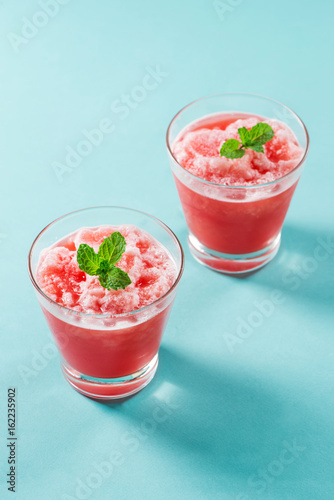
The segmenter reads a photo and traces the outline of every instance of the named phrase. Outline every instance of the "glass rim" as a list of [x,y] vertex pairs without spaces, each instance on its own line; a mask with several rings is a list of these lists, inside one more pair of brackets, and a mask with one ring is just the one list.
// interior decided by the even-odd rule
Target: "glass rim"
[[[211,94],[194,100],[179,110],[172,119],[167,129],[166,136],[166,144],[168,152],[177,165],[187,174],[193,178],[204,183],[205,184],[221,188],[238,189],[246,189],[266,187],[277,183],[286,178],[299,169],[304,162],[308,154],[309,148],[309,133],[304,123],[298,115],[289,107],[277,100],[258,94],[243,92],[227,92],[223,93]],[[169,137],[171,128],[175,121],[181,114],[181,113],[194,104],[207,99],[215,97],[230,96],[238,96],[236,95],[254,97],[270,101],[281,106],[290,112],[297,120],[300,125],[301,125],[306,137],[306,145],[304,153],[301,159],[293,169],[279,178],[269,182],[251,185],[230,185],[211,182],[193,174],[179,163],[175,157],[172,150]]]
[[[79,317],[85,317],[105,319],[116,318],[122,318],[142,312],[154,306],[155,306],[168,296],[177,286],[183,273],[185,260],[182,246],[178,238],[172,230],[164,223],[159,219],[143,211],[127,207],[112,205],[103,205],[101,206],[97,206],[89,207],[69,212],[62,216],[57,218],[45,226],[38,234],[31,245],[28,255],[28,271],[30,279],[36,290],[50,303],[56,306],[60,309],[73,314]],[[31,264],[31,259],[34,248],[37,242],[44,232],[51,226],[57,222],[71,215],[90,210],[105,209],[111,209],[109,208],[125,210],[146,216],[162,227],[172,238],[178,248],[179,248],[181,256],[180,268],[173,284],[163,295],[151,303],[139,309],[138,309],[124,313],[112,314],[94,314],[77,311],[62,305],[50,298],[39,286],[34,277]]]

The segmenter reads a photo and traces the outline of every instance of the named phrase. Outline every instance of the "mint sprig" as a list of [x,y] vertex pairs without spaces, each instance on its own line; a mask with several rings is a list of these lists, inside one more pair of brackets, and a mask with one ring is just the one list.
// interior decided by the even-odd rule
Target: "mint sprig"
[[118,232],[114,232],[108,237],[104,239],[100,246],[97,255],[94,250],[94,249],[87,244],[80,244],[77,253],[77,261],[80,269],[87,274],[98,277],[101,286],[109,290],[114,289],[112,290],[124,289],[131,284],[131,280],[127,273],[114,265],[119,262],[124,252],[125,252],[126,244],[125,238]]
[[224,156],[229,159],[234,159],[243,157],[246,149],[251,149],[259,153],[264,153],[263,145],[270,141],[274,136],[274,132],[271,126],[266,123],[259,122],[248,131],[246,127],[239,128],[238,131],[240,141],[236,139],[229,139],[224,142],[220,150],[220,156]]

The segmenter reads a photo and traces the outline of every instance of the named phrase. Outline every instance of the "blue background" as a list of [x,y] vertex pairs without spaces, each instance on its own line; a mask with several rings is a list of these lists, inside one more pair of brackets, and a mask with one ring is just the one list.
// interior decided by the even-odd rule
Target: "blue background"
[[[14,495],[6,490],[7,457],[6,388],[17,387],[18,435],[17,499],[33,500],[80,498],[127,500],[132,499],[320,500],[334,499],[334,437],[333,238],[333,169],[331,148],[333,113],[333,71],[332,67],[333,3],[324,0],[315,2],[228,0],[219,4],[209,1],[63,1],[53,18],[43,15],[38,1],[0,1],[0,95],[1,109],[0,134],[1,183],[0,242],[1,271],[0,456],[0,497],[6,499]],[[184,246],[187,264],[160,352],[160,365],[154,381],[142,392],[122,404],[100,404],[78,394],[63,380],[46,325],[27,274],[26,260],[31,241],[46,224],[71,210],[102,204],[131,206],[152,213],[173,228]],[[245,280],[216,274],[194,262],[186,246],[186,227],[169,168],[165,145],[165,131],[170,120],[182,106],[201,96],[224,91],[246,91],[270,96],[292,107],[305,121],[311,136],[311,151],[284,226],[282,246],[274,262]],[[95,129],[103,118],[109,118],[116,128],[73,169],[56,177],[55,162],[64,163],[67,146],[76,147],[84,137],[82,131]],[[112,104],[131,92],[143,99],[123,113],[110,111]],[[156,88],[140,94],[143,78],[156,66],[163,75],[156,79]],[[21,40],[26,18],[44,25]],[[257,313],[259,303],[270,300],[267,316]],[[246,337],[240,337],[240,322],[251,324]],[[273,305],[272,294],[279,290],[281,301]],[[104,461],[104,477],[97,470]]]

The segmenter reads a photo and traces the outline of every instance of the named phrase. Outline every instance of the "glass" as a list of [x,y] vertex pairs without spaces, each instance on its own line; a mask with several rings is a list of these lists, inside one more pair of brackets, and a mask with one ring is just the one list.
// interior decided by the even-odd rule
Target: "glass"
[[[114,399],[128,396],[142,389],[152,380],[158,366],[158,352],[163,334],[172,306],[183,270],[184,264],[183,250],[179,241],[172,231],[158,219],[143,212],[127,208],[106,206],[84,209],[70,213],[52,222],[37,236],[30,249],[28,261],[29,274],[35,289],[37,297],[61,356],[61,367],[66,380],[76,389],[84,395],[99,399]],[[174,283],[167,293],[149,305],[138,310],[123,314],[109,315],[81,313],[58,304],[48,297],[39,287],[36,281],[36,271],[41,250],[52,245],[64,237],[82,227],[94,227],[107,224],[112,225],[132,224],[149,233],[168,250],[177,267],[177,275]]]
[[[286,106],[274,100],[251,94],[225,93],[202,98],[183,108],[172,120],[167,131],[166,141],[172,171],[189,231],[188,242],[192,255],[201,263],[219,272],[237,274],[253,271],[267,264],[276,254],[279,248],[281,236],[281,229],[292,197],[302,172],[309,145],[309,137],[305,126],[298,116]],[[200,120],[219,113],[243,113],[257,116],[261,118],[275,118],[287,124],[294,133],[304,152],[302,159],[296,167],[287,174],[272,182],[251,186],[230,186],[206,181],[192,174],[178,163],[173,154],[173,142],[184,129]]]

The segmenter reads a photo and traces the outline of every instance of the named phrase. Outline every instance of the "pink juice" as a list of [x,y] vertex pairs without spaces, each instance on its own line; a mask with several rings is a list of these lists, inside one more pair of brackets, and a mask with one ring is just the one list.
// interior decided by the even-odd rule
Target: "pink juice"
[[[62,356],[71,368],[91,377],[107,379],[122,377],[135,373],[149,363],[158,352],[162,334],[173,302],[153,304],[164,296],[174,284],[177,273],[176,264],[166,248],[150,235],[133,225],[105,226],[91,228],[82,228],[59,241],[41,252],[36,273],[36,281],[42,291],[57,304],[72,311],[67,322],[63,308],[61,314],[53,313],[41,306]],[[101,286],[97,277],[88,275],[80,270],[76,259],[77,249],[81,243],[86,243],[94,248],[96,253],[103,240],[117,230],[126,238],[126,250],[117,266],[129,274],[132,283],[123,290],[109,291]],[[100,316],[100,323],[96,327],[96,315]],[[154,308],[148,313],[145,307],[150,305]]]
[[[290,172],[299,164],[304,153],[290,128],[280,121],[241,113],[217,113],[196,121],[179,133],[172,146],[173,158],[193,176],[182,174],[174,176],[185,216],[190,232],[203,245],[213,251],[231,255],[250,254],[264,249],[274,241],[280,231],[298,180],[284,186],[275,183],[260,191],[259,186],[280,179]],[[274,138],[263,146],[265,153],[258,153],[248,149],[241,159],[229,159],[220,156],[219,152],[222,144],[228,139],[239,139],[238,128],[243,127],[249,129],[260,121],[268,123],[274,129]],[[241,270],[240,265],[231,262],[229,271]],[[208,181],[200,186],[196,178]],[[221,186],[230,186],[222,195]]]

